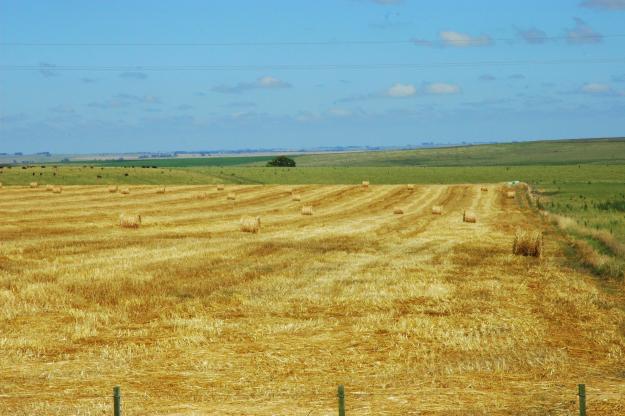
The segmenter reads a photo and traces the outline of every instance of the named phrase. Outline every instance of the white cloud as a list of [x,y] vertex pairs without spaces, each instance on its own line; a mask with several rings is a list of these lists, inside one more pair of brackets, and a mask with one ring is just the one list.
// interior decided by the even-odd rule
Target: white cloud
[[440,37],[443,43],[448,46],[457,47],[485,46],[492,44],[492,38],[487,35],[476,36],[472,36],[468,34],[452,31],[445,31],[440,33]]
[[582,8],[583,7],[599,9],[614,11],[619,10],[625,10],[625,0],[586,0],[581,3]]
[[397,83],[388,89],[387,94],[389,97],[398,98],[408,97],[413,96],[417,93],[417,89],[414,85],[410,84],[405,84]]
[[353,115],[352,111],[348,109],[340,108],[333,108],[329,110],[328,109],[328,114],[334,117],[341,118],[348,117],[352,115]]
[[460,88],[457,84],[439,83],[432,83],[425,86],[425,90],[428,94],[443,95],[456,94],[460,92]]

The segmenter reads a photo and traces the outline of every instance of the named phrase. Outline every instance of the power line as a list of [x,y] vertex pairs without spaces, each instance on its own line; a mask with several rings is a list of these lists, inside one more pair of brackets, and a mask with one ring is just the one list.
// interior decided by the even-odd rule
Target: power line
[[[252,41],[202,42],[95,42],[91,43],[79,42],[0,42],[0,46],[5,47],[241,47],[280,46],[309,46],[376,45],[434,45],[483,46],[499,41],[505,42],[526,41],[535,43],[570,39],[567,35],[561,36],[529,36],[513,38],[492,38],[488,36],[480,36],[464,39],[422,39],[414,38],[405,40],[323,40],[301,41],[266,41],[262,42]],[[605,38],[625,38],[625,34],[614,34],[610,35],[592,34],[580,35],[573,39],[578,42],[585,40],[601,40]]]
[[109,66],[99,65],[54,65],[50,64],[32,65],[0,65],[0,71],[95,71],[99,72],[112,71],[116,72],[139,71],[145,72],[150,71],[244,71],[277,70],[356,70],[379,69],[412,69],[416,70],[436,68],[454,68],[492,66],[537,65],[566,65],[589,64],[608,64],[625,63],[625,58],[574,59],[538,60],[492,61],[457,62],[419,63],[383,63],[361,64],[271,64],[263,65],[133,65],[113,65]]

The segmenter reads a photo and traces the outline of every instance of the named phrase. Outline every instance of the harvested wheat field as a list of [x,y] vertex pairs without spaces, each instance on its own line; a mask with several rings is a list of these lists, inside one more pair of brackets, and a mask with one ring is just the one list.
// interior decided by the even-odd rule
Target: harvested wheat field
[[[216,196],[219,188],[212,186],[168,186],[166,194],[156,195],[153,186],[133,186],[132,193],[122,198],[99,186],[64,186],[62,194],[52,196],[41,188],[5,187],[0,195],[0,415],[112,414],[111,387],[121,385],[125,415],[336,415],[336,385],[345,384],[348,415],[433,415],[498,414],[576,415],[577,383],[586,383],[589,415],[625,415],[625,314],[621,297],[602,288],[595,277],[566,267],[559,234],[550,230],[533,211],[521,208],[503,192],[481,192],[480,185],[416,186],[416,193],[404,186],[370,186],[367,193],[359,186],[300,186],[297,190],[316,211],[312,222],[285,196],[287,186],[228,186],[238,196],[236,205]],[[545,231],[542,258],[515,256],[510,250],[517,228]],[[240,220],[243,216],[262,217],[262,233],[240,232]],[[141,213],[140,228],[119,227],[120,214]],[[467,209],[480,218],[476,224],[463,223],[462,214]],[[432,206],[444,206],[443,215],[432,215]],[[398,205],[405,215],[388,215]]]

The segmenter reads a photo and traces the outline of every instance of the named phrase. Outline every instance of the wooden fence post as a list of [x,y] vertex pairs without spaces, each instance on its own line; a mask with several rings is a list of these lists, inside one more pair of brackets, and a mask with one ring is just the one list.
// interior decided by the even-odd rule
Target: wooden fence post
[[345,416],[345,396],[344,387],[343,385],[339,385],[338,390],[338,396],[339,412],[339,416]]
[[579,415],[582,416],[586,416],[586,393],[585,384],[580,384],[578,385],[579,405]]
[[114,416],[121,416],[121,393],[120,388],[119,386],[115,386],[113,390],[114,412]]

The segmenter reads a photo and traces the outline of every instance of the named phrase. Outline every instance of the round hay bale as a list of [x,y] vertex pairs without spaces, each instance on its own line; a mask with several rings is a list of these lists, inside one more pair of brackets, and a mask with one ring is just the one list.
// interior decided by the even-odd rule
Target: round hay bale
[[488,192],[488,188],[486,187],[481,187],[481,191],[484,192]]
[[165,194],[166,192],[166,187],[164,186],[157,188],[156,193],[159,194]]
[[48,192],[52,192],[54,188],[54,186],[50,184],[47,184],[45,190]]
[[368,188],[370,184],[370,182],[368,181],[362,181],[362,188],[367,189],[368,189]]
[[116,186],[109,186],[108,188],[108,192],[111,193],[117,193],[118,191],[118,187]]
[[538,258],[542,256],[544,241],[542,232],[538,231],[533,231],[529,232],[525,230],[518,229],[515,233],[512,250],[514,255],[518,255],[536,257]]
[[228,193],[227,198],[227,200],[236,200],[236,194],[234,193]]
[[476,223],[476,216],[474,213],[470,212],[464,211],[463,216],[463,222],[470,223]]
[[301,214],[305,216],[312,216],[313,214],[313,206],[303,206],[301,209]]
[[413,190],[415,189],[414,185],[411,184],[407,186],[408,190],[414,191]]
[[121,194],[126,195],[130,194],[130,189],[128,188],[122,188],[120,191]]
[[29,184],[30,188],[38,188],[39,184],[36,182],[32,182]]
[[123,228],[133,228],[135,229],[140,227],[142,222],[142,220],[141,215],[136,215],[120,214],[119,221],[119,226]]
[[223,191],[225,188],[226,187],[222,184],[218,184],[217,186],[217,190],[219,191]]
[[260,230],[261,224],[261,220],[259,216],[254,217],[248,216],[243,216],[240,220],[240,230],[244,232],[252,233],[257,234]]
[[301,201],[301,196],[298,194],[293,194],[292,197],[292,201],[296,201],[297,202]]
[[52,191],[54,194],[58,194],[62,193],[62,189],[64,189],[60,186],[55,186]]
[[507,191],[506,193],[506,197],[509,199],[514,199],[516,197],[516,193],[513,191]]
[[433,206],[432,209],[432,214],[435,215],[442,215],[442,206]]
[[404,210],[403,209],[399,207],[395,207],[393,211],[394,214],[397,215],[402,215],[404,214]]

